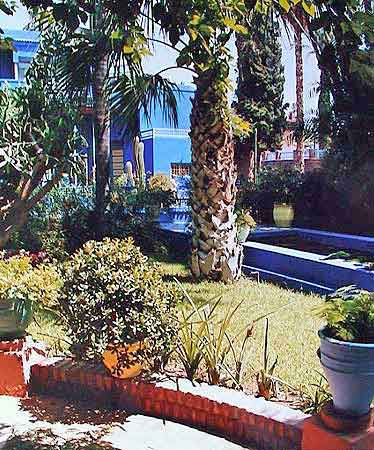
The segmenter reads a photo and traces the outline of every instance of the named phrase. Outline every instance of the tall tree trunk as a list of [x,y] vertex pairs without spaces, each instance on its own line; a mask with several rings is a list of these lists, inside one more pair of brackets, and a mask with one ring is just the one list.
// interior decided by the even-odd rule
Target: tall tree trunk
[[294,163],[297,168],[303,172],[304,170],[304,145],[303,138],[304,118],[303,93],[304,95],[303,80],[303,66],[302,43],[302,29],[297,23],[294,28],[295,33],[295,49],[296,71],[296,120],[297,124],[296,141],[296,149],[294,153]]
[[[18,194],[19,196],[9,205],[7,205],[0,209],[0,249],[5,248],[14,232],[21,229],[27,221],[30,210],[50,192],[54,186],[58,184],[61,179],[63,172],[63,167],[58,168],[47,182],[43,184],[40,183],[46,173],[46,169],[44,165],[40,173],[35,171],[36,176],[32,179],[28,179],[28,184],[31,188],[28,192],[23,191],[21,185],[26,186],[26,184],[21,182],[17,189]],[[34,191],[38,188],[37,192]]]
[[105,93],[105,81],[107,77],[108,65],[108,58],[107,54],[101,54],[98,58],[94,71],[93,90],[94,88],[93,109],[95,140],[95,169],[96,191],[96,203],[95,208],[97,224],[98,237],[102,237],[104,230],[104,218],[107,196],[109,190],[110,158],[110,143],[109,120],[109,113],[107,101]]
[[28,211],[25,207],[25,202],[19,201],[11,210],[7,217],[1,221],[0,226],[0,249],[4,249],[9,241],[12,234],[19,229],[26,223]]
[[227,89],[222,81],[217,82],[215,72],[210,70],[199,74],[195,80],[196,88],[191,117],[192,165],[192,212],[193,228],[191,266],[192,273],[197,278],[208,278],[226,282],[234,280],[239,276],[242,259],[242,250],[236,239],[236,232],[234,208],[236,197],[236,172],[234,158],[234,144],[230,121],[228,115],[228,108]]
[[331,114],[331,105],[329,83],[329,77],[327,72],[321,64],[320,66],[320,89],[318,101],[318,124],[319,146],[320,149],[326,149],[328,145],[329,138],[331,131],[331,123],[332,119]]

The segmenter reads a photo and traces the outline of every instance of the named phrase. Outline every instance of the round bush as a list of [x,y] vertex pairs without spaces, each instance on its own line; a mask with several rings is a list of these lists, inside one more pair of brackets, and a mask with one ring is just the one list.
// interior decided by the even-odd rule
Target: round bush
[[83,359],[101,360],[102,355],[109,345],[122,346],[141,341],[145,343],[139,356],[159,360],[169,352],[176,333],[177,324],[175,306],[180,296],[179,291],[173,286],[163,282],[159,266],[151,263],[134,244],[132,238],[122,240],[105,238],[102,242],[89,241],[66,263],[61,303],[62,313],[73,344],[72,349],[77,356]]

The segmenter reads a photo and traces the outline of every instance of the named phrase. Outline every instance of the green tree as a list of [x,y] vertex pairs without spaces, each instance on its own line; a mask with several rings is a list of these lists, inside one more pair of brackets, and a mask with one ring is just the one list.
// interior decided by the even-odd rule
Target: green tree
[[[196,74],[195,79],[196,89],[191,116],[192,166],[192,214],[193,220],[192,255],[191,266],[193,275],[197,278],[209,278],[227,281],[235,280],[240,275],[241,257],[241,250],[236,238],[234,206],[236,199],[236,171],[234,161],[234,148],[231,115],[228,104],[230,50],[226,46],[234,33],[248,31],[241,23],[246,15],[255,8],[265,13],[267,8],[273,5],[289,10],[292,4],[286,0],[273,1],[239,0],[162,0],[151,6],[152,15],[161,27],[173,46],[181,42],[183,46],[177,61],[179,66],[192,67]],[[108,6],[123,18],[127,18],[128,11],[124,7],[130,3],[114,0]],[[126,52],[129,46],[132,54],[136,52],[132,42],[121,48]],[[83,0],[76,7],[79,11],[87,7],[87,3]],[[304,8],[310,7],[310,2],[305,0],[301,3]],[[137,12],[143,17],[144,8]],[[58,7],[58,3],[52,4],[54,10]],[[299,1],[293,0],[293,4],[298,5]],[[136,94],[134,98],[139,98],[141,94]]]
[[[253,136],[242,140],[239,145],[239,152],[246,152],[246,157],[249,157],[253,164],[258,163],[260,159],[260,152],[267,150],[273,150],[280,147],[286,122],[285,112],[287,105],[284,104],[283,94],[284,86],[284,69],[281,61],[282,53],[280,39],[280,28],[278,23],[272,15],[268,17],[255,11],[248,19],[249,25],[249,31],[247,35],[237,34],[236,43],[238,54],[238,74],[236,94],[237,98],[235,108],[239,115],[251,123],[252,129],[257,129],[258,147],[258,161],[255,163],[249,152],[253,152]],[[253,174],[253,167],[250,167],[250,174]]]
[[[242,24],[254,8],[264,13],[268,7],[273,5],[289,10],[292,6],[286,1],[274,2],[229,0],[218,2],[214,0],[169,0],[162,12],[166,18],[163,28],[174,38],[187,33],[188,40],[178,59],[180,65],[193,67],[196,76],[194,80],[196,87],[191,116],[192,168],[192,211],[193,229],[191,267],[193,275],[197,278],[219,279],[225,282],[235,280],[240,274],[242,255],[236,236],[234,206],[236,202],[236,180],[237,176],[234,158],[234,145],[232,124],[228,101],[230,52],[227,45],[234,33],[248,33],[247,28]],[[309,6],[309,2],[303,1],[303,6]]]
[[68,173],[75,164],[77,152],[84,142],[75,127],[79,120],[77,101],[69,91],[60,91],[56,78],[56,60],[55,55],[59,48],[64,48],[64,34],[45,35],[40,44],[40,50],[34,60],[28,74],[25,86],[14,90],[6,88],[0,92],[0,248],[4,247],[8,241],[12,232],[20,227],[26,222],[28,213],[59,181],[64,173]]
[[374,70],[372,62],[374,55],[373,45],[374,39],[374,19],[372,11],[372,2],[357,0],[343,0],[338,3],[328,3],[316,0],[317,12],[316,17],[309,21],[309,28],[319,65],[324,71],[324,85],[331,94],[332,102],[332,128],[333,148],[327,160],[333,176],[348,175],[372,159],[374,119],[374,111],[372,99],[374,95]]
[[[132,132],[130,124],[135,128],[138,111],[135,107],[140,107],[140,98],[144,100],[141,104],[148,114],[155,104],[159,105],[169,120],[176,123],[177,119],[176,106],[174,95],[175,85],[159,76],[155,78],[142,72],[141,59],[150,53],[147,39],[141,24],[145,20],[139,11],[147,6],[145,1],[129,1],[120,4],[121,10],[110,9],[111,5],[100,0],[96,0],[86,12],[80,8],[80,2],[76,4],[79,18],[90,26],[74,29],[70,34],[71,38],[60,61],[60,74],[61,84],[72,91],[78,92],[86,105],[91,103],[94,128],[95,154],[95,189],[96,195],[95,210],[98,236],[102,235],[104,227],[104,219],[110,187],[110,133],[109,129],[111,113],[123,114],[127,121],[127,129]],[[74,14],[69,18],[70,5],[64,3],[47,12],[40,8],[36,23],[41,30],[61,24],[75,28]]]

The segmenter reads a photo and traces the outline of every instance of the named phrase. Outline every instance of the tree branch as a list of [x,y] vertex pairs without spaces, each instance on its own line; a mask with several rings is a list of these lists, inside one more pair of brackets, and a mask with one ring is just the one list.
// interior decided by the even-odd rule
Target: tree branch
[[62,166],[56,172],[52,179],[47,182],[27,203],[27,207],[26,205],[27,210],[29,210],[47,194],[57,183],[61,178],[64,171]]

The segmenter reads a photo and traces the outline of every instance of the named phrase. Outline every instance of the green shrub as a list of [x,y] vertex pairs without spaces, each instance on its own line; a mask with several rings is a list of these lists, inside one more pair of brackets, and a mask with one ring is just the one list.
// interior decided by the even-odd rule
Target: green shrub
[[35,252],[42,250],[47,252],[49,256],[61,260],[65,259],[69,253],[73,252],[93,237],[94,221],[92,217],[94,205],[93,188],[84,186],[63,183],[56,187],[30,212],[28,220],[22,229],[14,233],[8,246],[13,249],[20,249]]
[[100,360],[109,344],[119,346],[141,341],[146,343],[141,355],[152,359],[159,358],[170,351],[170,346],[176,334],[176,320],[174,307],[179,297],[178,291],[172,286],[162,283],[162,273],[157,265],[151,264],[148,260],[134,244],[131,238],[123,240],[106,238],[100,242],[89,241],[65,265],[64,284],[61,302],[62,314],[65,319],[73,345],[73,351],[82,359]]
[[12,302],[16,300],[20,300],[33,303],[34,309],[41,308],[56,309],[58,302],[59,290],[62,285],[61,278],[58,271],[53,265],[47,264],[41,264],[35,267],[32,264],[32,259],[27,256],[15,256],[5,259],[0,259],[0,298],[2,302]]
[[264,167],[259,173],[257,182],[248,181],[239,186],[237,204],[237,208],[251,209],[254,212],[256,220],[261,220],[266,223],[272,222],[272,214],[274,203],[289,203],[294,204],[297,198],[302,184],[303,176],[301,172],[294,168],[290,167]]
[[273,168],[269,167],[265,167],[260,172],[258,178],[258,191],[263,194],[268,195],[273,203],[294,203],[302,182],[302,173],[297,169],[290,167],[277,167]]
[[318,310],[318,315],[327,321],[327,331],[329,336],[346,341],[374,343],[374,293],[362,290],[354,286],[348,286],[339,289],[334,293],[327,297],[326,302]]

